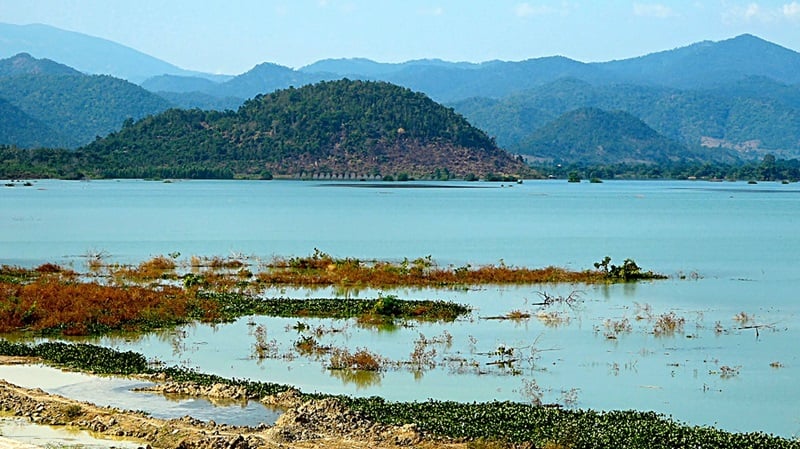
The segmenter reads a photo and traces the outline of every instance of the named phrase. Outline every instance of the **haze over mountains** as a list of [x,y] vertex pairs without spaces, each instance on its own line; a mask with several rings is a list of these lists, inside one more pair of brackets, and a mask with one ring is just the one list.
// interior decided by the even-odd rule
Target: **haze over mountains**
[[174,65],[112,41],[41,24],[20,25],[0,23],[0,58],[7,58],[20,53],[29,53],[37,58],[50,59],[67,65],[87,74],[105,74],[137,83],[153,76],[168,74],[205,77],[220,80],[228,79],[226,77],[185,70]]
[[[759,157],[768,152],[790,158],[800,154],[800,53],[747,34],[719,42],[704,41],[689,46],[618,61],[586,63],[557,56],[514,62],[455,63],[432,59],[390,64],[355,58],[322,60],[297,70],[266,62],[238,76],[224,77],[187,71],[115,43],[42,25],[0,25],[0,57],[10,57],[25,51],[33,57],[20,56],[0,63],[0,107],[13,108],[17,123],[41,131],[8,133],[0,122],[0,142],[25,147],[54,144],[74,148],[119,129],[126,118],[138,119],[173,107],[213,110],[237,109],[247,98],[281,89],[337,79],[380,80],[412,89],[448,105],[495,138],[502,148],[529,155],[536,131],[576,109],[595,108],[608,112],[623,111],[629,115],[611,114],[600,121],[607,126],[609,117],[625,121],[633,117],[655,131],[664,153],[654,161],[673,158],[674,144],[686,150],[687,158]],[[71,115],[48,114],[48,110],[55,98]],[[584,123],[575,123],[571,132],[591,133]],[[21,95],[23,88],[42,92],[43,102],[34,95]],[[20,75],[18,71],[27,64],[37,66]],[[114,78],[87,75],[99,73],[111,74]],[[141,85],[137,86],[121,80],[109,81],[120,77]],[[87,111],[103,105],[103,113]],[[67,90],[71,93],[58,96],[53,92]],[[50,59],[33,65],[35,58]],[[55,132],[45,140],[47,128]]]

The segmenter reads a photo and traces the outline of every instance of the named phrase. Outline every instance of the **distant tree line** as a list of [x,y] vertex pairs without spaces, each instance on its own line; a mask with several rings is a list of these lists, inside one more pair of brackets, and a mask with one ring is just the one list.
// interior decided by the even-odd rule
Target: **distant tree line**
[[667,162],[659,164],[619,164],[597,165],[573,164],[533,164],[532,167],[546,177],[550,177],[567,179],[572,174],[583,179],[674,179],[678,180],[687,179],[732,180],[759,181],[785,181],[796,182],[800,181],[800,159],[778,159],[774,155],[766,154],[761,161],[739,162]]

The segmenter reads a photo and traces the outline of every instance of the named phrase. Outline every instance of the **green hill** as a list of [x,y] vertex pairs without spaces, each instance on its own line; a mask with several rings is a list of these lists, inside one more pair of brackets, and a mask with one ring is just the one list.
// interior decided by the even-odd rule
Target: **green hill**
[[59,136],[59,133],[37,120],[33,118],[6,101],[0,98],[0,145],[13,145],[23,148],[31,148],[56,146],[63,140],[63,136]]
[[685,147],[659,134],[636,117],[622,111],[607,112],[596,108],[582,108],[568,112],[537,131],[514,149],[518,152],[529,156],[534,160],[560,163],[599,164],[672,162],[693,159],[688,153]]
[[24,75],[37,75],[41,74],[54,75],[62,75],[81,76],[82,73],[70,67],[48,59],[39,59],[33,58],[29,53],[20,53],[10,58],[0,60],[0,78],[10,77]]
[[453,111],[436,103],[424,95],[388,83],[341,80],[282,90],[247,101],[237,112],[220,112],[196,110],[171,110],[127,124],[120,130],[83,148],[82,153],[104,160],[101,171],[106,175],[139,177],[154,168],[194,167],[256,177],[267,172],[282,176],[364,178],[405,173],[417,177],[465,176],[469,173],[519,174],[527,170],[523,163],[497,147],[494,141]]
[[[10,77],[0,78],[0,96],[32,118],[59,132],[64,138],[54,142],[54,146],[73,148],[90,142],[96,138],[118,129],[126,118],[139,118],[165,110],[171,105],[166,100],[126,81],[108,76],[30,74]],[[14,144],[19,142],[8,142]]]

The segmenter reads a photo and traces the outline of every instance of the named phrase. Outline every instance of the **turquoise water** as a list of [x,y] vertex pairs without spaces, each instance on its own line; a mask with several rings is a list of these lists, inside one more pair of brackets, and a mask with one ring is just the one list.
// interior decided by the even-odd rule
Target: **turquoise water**
[[[478,183],[418,183],[370,186],[306,182],[188,181],[169,183],[137,181],[39,181],[33,186],[0,189],[0,263],[30,266],[45,262],[65,263],[84,270],[87,254],[103,253],[107,261],[133,263],[158,255],[179,251],[184,259],[192,255],[243,255],[255,260],[310,254],[316,247],[335,256],[397,260],[431,255],[440,265],[503,263],[528,266],[560,265],[583,270],[608,254],[618,263],[628,256],[644,267],[670,275],[667,281],[611,286],[568,285],[482,288],[473,290],[402,290],[389,292],[408,299],[446,299],[474,305],[474,314],[453,324],[412,324],[388,331],[362,327],[353,321],[303,320],[309,325],[338,329],[319,336],[320,343],[349,349],[366,348],[390,359],[389,369],[375,377],[355,379],[327,369],[328,357],[302,357],[292,350],[297,319],[247,318],[226,326],[189,326],[174,333],[144,336],[136,340],[102,339],[101,343],[222,375],[294,384],[307,391],[383,396],[398,400],[453,399],[466,401],[499,399],[530,400],[534,396],[576,408],[653,410],[693,424],[714,425],[734,431],[763,431],[791,437],[800,434],[798,327],[800,189],[799,185],[689,182],[616,182],[571,184],[561,181],[528,181],[521,185]],[[406,363],[420,334],[443,341],[448,332],[451,344],[434,343],[436,368],[414,373]],[[535,317],[540,293],[566,296],[574,291],[582,299],[578,308],[556,308],[560,322],[548,323]],[[253,357],[253,324],[264,325],[277,357],[259,360]],[[671,335],[654,335],[656,318],[670,312],[684,321],[683,330]],[[518,309],[535,315],[519,322],[481,319]],[[631,328],[609,340],[605,321],[627,319]],[[497,348],[515,347],[513,368],[498,367]],[[332,291],[283,290],[273,294],[298,297],[327,297]],[[352,294],[372,298],[380,292],[363,291]],[[744,311],[749,321],[733,320]]]

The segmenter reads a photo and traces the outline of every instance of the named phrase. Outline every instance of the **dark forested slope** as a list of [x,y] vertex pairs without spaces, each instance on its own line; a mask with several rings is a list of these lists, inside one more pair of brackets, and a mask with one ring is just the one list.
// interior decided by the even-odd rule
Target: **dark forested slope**
[[497,147],[494,141],[453,111],[436,103],[424,95],[388,83],[341,80],[320,83],[297,89],[291,88],[256,97],[248,101],[236,112],[219,112],[195,110],[171,110],[126,125],[123,129],[85,147],[82,152],[103,159],[105,168],[113,168],[121,174],[146,167],[193,166],[229,170],[241,175],[257,175],[268,172],[278,175],[315,177],[324,176],[371,177],[403,173],[426,178],[436,173],[463,176],[472,173],[520,174],[526,170],[524,164]]
[[518,153],[529,155],[537,160],[559,162],[591,164],[636,163],[657,163],[692,159],[685,147],[659,134],[640,120],[626,112],[618,111],[609,112],[594,108],[582,108],[568,112],[539,130],[515,148]]

